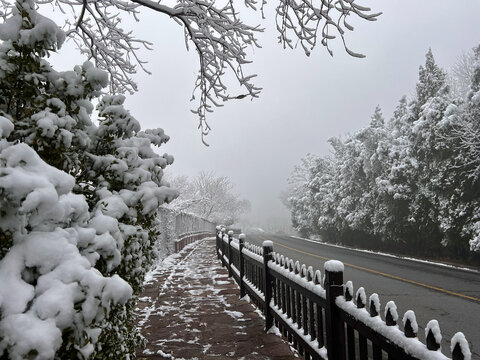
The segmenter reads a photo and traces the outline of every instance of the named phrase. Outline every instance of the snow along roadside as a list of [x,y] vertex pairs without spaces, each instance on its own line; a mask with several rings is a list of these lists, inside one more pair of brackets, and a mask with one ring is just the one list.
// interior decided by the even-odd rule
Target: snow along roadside
[[403,256],[388,253],[372,251],[373,250],[358,249],[350,247],[334,244],[327,243],[322,241],[304,238],[297,236],[292,236],[291,237],[309,242],[322,244],[322,245],[339,248],[360,252],[378,255],[400,259],[405,260],[434,265],[448,268],[470,272],[480,274],[480,271],[476,269],[465,267],[439,262],[421,259]]

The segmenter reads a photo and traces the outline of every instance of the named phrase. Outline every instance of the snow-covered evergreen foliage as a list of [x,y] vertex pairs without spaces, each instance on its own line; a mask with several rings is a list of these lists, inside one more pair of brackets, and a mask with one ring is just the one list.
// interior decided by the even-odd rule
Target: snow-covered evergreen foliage
[[426,55],[425,65],[420,67],[416,93],[410,101],[403,96],[391,120],[385,122],[380,107],[376,108],[369,126],[343,139],[330,139],[334,155],[323,158],[309,154],[293,172],[290,180],[289,203],[293,224],[302,235],[321,235],[325,240],[379,248],[391,248],[412,253],[465,258],[471,256],[468,250],[480,251],[480,216],[478,211],[480,202],[480,47],[474,50],[475,64],[470,81],[470,90],[465,98],[457,98],[450,92],[445,73],[436,63],[430,49]]
[[[123,106],[124,96],[101,96],[101,89],[108,85],[108,75],[87,62],[71,71],[56,72],[44,58],[50,52],[59,49],[65,37],[64,32],[50,20],[37,13],[35,1],[19,0],[11,15],[0,27],[0,228],[0,356],[15,359],[91,358],[104,359],[131,358],[142,341],[134,323],[133,312],[136,296],[141,290],[144,275],[154,258],[153,245],[158,236],[156,217],[158,206],[177,197],[177,193],[162,182],[163,169],[174,160],[168,155],[160,156],[153,151],[152,145],[160,146],[169,139],[161,129],[141,131],[139,124]],[[98,126],[92,122],[93,99],[98,99]]]

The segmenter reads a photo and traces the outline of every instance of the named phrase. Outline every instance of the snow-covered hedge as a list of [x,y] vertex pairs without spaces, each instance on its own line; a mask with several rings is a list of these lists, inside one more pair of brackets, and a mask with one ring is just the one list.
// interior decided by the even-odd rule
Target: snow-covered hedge
[[[154,244],[159,236],[157,210],[160,205],[174,199],[178,194],[162,182],[163,170],[174,158],[166,154],[162,156],[153,151],[152,145],[160,146],[168,140],[162,129],[141,131],[138,123],[123,106],[125,98],[117,95],[101,96],[102,89],[109,84],[107,75],[88,62],[75,67],[73,71],[56,72],[44,58],[49,52],[59,49],[66,35],[51,20],[36,13],[34,0],[18,0],[12,15],[0,27],[0,333],[0,356],[14,359],[93,358],[110,359],[131,358],[143,340],[136,329],[133,314],[136,295],[141,291],[144,275],[154,258]],[[93,99],[98,99],[98,126],[92,121]]]

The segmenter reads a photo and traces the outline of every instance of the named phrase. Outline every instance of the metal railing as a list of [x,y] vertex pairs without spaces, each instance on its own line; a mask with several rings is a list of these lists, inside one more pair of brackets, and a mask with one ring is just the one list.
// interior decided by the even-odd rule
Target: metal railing
[[360,287],[354,299],[352,282],[343,283],[343,263],[333,260],[325,262],[325,275],[323,279],[320,272],[273,252],[273,244],[269,241],[264,242],[262,248],[245,242],[245,235],[241,234],[238,240],[233,238],[233,232],[225,233],[225,229],[217,229],[216,251],[219,258],[240,287],[240,297],[248,295],[254,304],[264,312],[267,332],[274,324],[294,347],[307,359],[353,360],[380,359],[416,360],[439,359],[468,360],[471,356],[468,344],[462,333],[455,334],[451,341],[451,359],[440,352],[441,335],[437,320],[433,320],[428,323],[426,329],[426,345],[417,338],[418,327],[413,311],[407,311],[403,319],[403,330],[397,325],[398,317],[396,305],[392,302],[388,302],[385,308],[384,321],[381,316],[380,303],[377,294],[372,294],[367,302],[364,289]]
[[207,220],[197,216],[172,210],[164,207],[159,209],[158,217],[158,221],[161,232],[160,237],[156,246],[160,259],[175,252],[182,250],[184,246],[198,239],[211,236],[215,236],[216,228],[215,224]]

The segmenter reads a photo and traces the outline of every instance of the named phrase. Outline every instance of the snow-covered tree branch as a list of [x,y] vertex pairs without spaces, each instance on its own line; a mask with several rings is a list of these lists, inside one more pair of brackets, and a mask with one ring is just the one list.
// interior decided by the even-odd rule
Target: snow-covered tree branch
[[[198,99],[193,112],[199,117],[199,125],[202,135],[208,134],[210,127],[206,120],[206,114],[225,101],[247,97],[257,98],[261,89],[252,82],[256,75],[245,72],[244,66],[250,62],[246,52],[247,47],[260,47],[255,34],[264,30],[258,25],[252,26],[244,23],[238,16],[238,4],[234,4],[233,0],[215,1],[207,0],[173,0],[169,3],[149,0],[134,0],[130,1],[118,0],[44,0],[36,2],[40,5],[51,4],[54,9],[59,8],[65,16],[65,28],[67,37],[72,39],[80,50],[96,63],[97,67],[110,73],[112,93],[121,93],[138,90],[133,77],[138,67],[148,72],[145,61],[139,56],[139,49],[144,48],[151,49],[151,42],[136,37],[131,30],[122,28],[121,19],[127,17],[139,21],[140,12],[149,10],[168,16],[183,27],[187,49],[191,44],[199,56],[199,71],[194,86],[192,99]],[[318,43],[325,46],[330,54],[334,54],[327,44],[339,35],[348,54],[358,57],[364,56],[351,51],[347,46],[345,39],[346,30],[351,31],[354,29],[348,22],[349,17],[355,17],[369,21],[375,20],[380,13],[372,13],[370,8],[358,5],[355,0],[319,0],[317,4],[309,0],[280,0],[276,10],[277,24],[280,42],[285,46],[293,48],[297,38],[307,56]],[[232,94],[227,87],[225,79],[232,75],[243,90],[236,94]],[[256,11],[259,6],[263,10],[265,0],[259,5],[256,0],[245,0],[244,5]],[[3,13],[8,13],[9,1],[1,0],[3,7]]]

